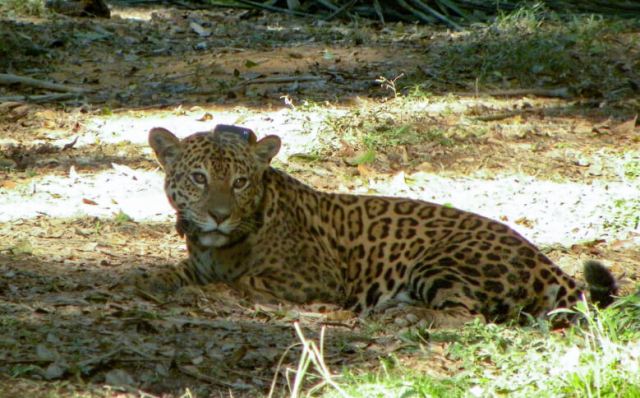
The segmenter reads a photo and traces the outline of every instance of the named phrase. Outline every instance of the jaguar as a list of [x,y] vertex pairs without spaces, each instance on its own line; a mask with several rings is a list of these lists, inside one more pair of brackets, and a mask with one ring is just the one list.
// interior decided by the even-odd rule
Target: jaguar
[[331,303],[365,316],[382,312],[414,314],[434,326],[458,326],[475,318],[490,322],[546,317],[553,309],[572,307],[583,298],[601,306],[610,305],[617,290],[615,277],[601,262],[591,260],[584,263],[585,282],[578,281],[563,271],[535,246],[513,229],[499,221],[448,206],[404,198],[331,193],[316,190],[270,165],[282,145],[279,136],[270,135],[258,140],[254,131],[238,126],[218,125],[213,131],[195,133],[181,140],[164,127],[150,129],[149,142],[165,174],[165,192],[177,215],[176,230],[185,238],[189,257],[176,266],[142,275],[135,283],[139,290],[169,293],[182,286],[223,282],[254,299],[294,303]]

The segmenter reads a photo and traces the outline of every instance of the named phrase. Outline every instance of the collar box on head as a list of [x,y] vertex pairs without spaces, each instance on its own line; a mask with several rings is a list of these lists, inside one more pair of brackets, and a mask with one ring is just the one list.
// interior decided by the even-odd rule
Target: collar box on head
[[214,133],[219,132],[235,133],[240,136],[244,140],[249,143],[255,143],[256,139],[256,135],[251,129],[240,126],[231,125],[217,124],[213,131]]

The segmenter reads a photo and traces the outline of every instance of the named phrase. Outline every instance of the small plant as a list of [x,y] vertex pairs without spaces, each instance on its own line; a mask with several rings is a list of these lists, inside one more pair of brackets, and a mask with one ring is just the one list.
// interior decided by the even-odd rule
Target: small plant
[[398,98],[398,92],[396,87],[396,83],[400,78],[404,77],[404,73],[401,73],[401,74],[394,78],[390,80],[383,76],[381,76],[375,81],[381,85],[381,87],[392,92],[394,98]]
[[119,210],[117,214],[115,216],[114,220],[116,224],[121,224],[132,221],[132,218],[121,210]]
[[[287,377],[287,382],[291,397],[294,398],[301,396],[302,392],[303,384],[308,377],[310,377],[309,370],[310,365],[313,364],[315,369],[318,373],[321,382],[312,388],[308,395],[325,387],[329,386],[342,397],[348,397],[345,391],[336,383],[332,374],[325,363],[323,351],[325,327],[322,327],[319,346],[314,342],[306,339],[300,327],[299,322],[295,321],[294,324],[295,331],[301,343],[302,351],[296,371],[290,370],[294,375],[293,382]],[[269,395],[270,398],[274,393],[275,379]],[[287,376],[290,374],[288,371]]]

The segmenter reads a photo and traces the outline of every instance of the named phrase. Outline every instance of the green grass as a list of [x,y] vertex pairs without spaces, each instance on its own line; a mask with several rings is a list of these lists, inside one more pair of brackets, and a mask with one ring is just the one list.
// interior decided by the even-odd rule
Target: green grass
[[[313,396],[334,397],[486,397],[498,396],[519,397],[640,397],[640,296],[632,295],[619,300],[609,308],[602,310],[593,309],[581,302],[574,312],[581,320],[570,328],[554,331],[546,321],[539,321],[528,327],[472,323],[459,330],[411,331],[399,337],[406,343],[403,348],[391,356],[382,358],[376,371],[344,370],[330,379],[339,388],[334,388],[325,383],[323,389],[316,388]],[[316,381],[323,379],[310,365],[301,377],[311,377]]]
[[334,137],[331,141],[342,141],[363,153],[362,158],[352,162],[358,164],[374,162],[377,154],[395,150],[399,147],[412,147],[427,144],[433,144],[445,147],[451,147],[460,143],[464,144],[469,137],[477,137],[488,131],[459,124],[450,126],[438,124],[423,111],[419,109],[423,100],[418,97],[399,96],[382,104],[366,104],[359,108],[349,111],[346,115],[336,116],[329,116],[326,120],[326,126],[323,132],[322,137]]
[[119,210],[118,213],[115,214],[114,220],[116,224],[123,224],[132,221],[132,219],[129,215],[125,213],[121,210]]
[[45,0],[0,0],[0,14],[11,13],[19,15],[42,16],[45,12]]
[[630,152],[625,154],[623,162],[623,171],[624,177],[630,180],[637,180],[640,176],[640,153],[636,152]]
[[[624,33],[635,30],[636,21],[611,20],[596,16],[575,15],[569,18],[559,16],[538,5],[519,9],[513,13],[500,15],[491,24],[474,26],[462,34],[442,40],[436,40],[429,48],[426,63],[433,74],[421,83],[425,91],[437,81],[459,84],[465,82],[468,89],[478,85],[481,89],[487,86],[495,86],[503,88],[561,86],[570,88],[576,94],[597,95],[631,95],[632,91],[627,86],[629,75],[620,65],[621,60],[629,59],[633,45],[624,39]],[[408,84],[413,87],[414,81]]]
[[608,213],[608,215],[603,224],[607,228],[611,229],[616,232],[627,229],[637,230],[640,225],[640,199],[617,199],[613,201],[613,207],[612,211]]

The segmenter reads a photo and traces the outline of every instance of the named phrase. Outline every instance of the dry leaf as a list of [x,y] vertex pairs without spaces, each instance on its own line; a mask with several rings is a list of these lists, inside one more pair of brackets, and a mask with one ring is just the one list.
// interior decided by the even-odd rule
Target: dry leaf
[[3,181],[1,185],[3,189],[4,188],[7,189],[12,189],[16,187],[17,183],[13,181],[9,180],[5,180],[7,181]]
[[133,378],[129,373],[124,370],[120,369],[114,369],[110,371],[105,375],[105,383],[110,385],[117,386],[132,386],[136,383]]
[[211,113],[207,112],[205,112],[197,121],[205,122],[203,121],[209,121],[213,119],[213,115]]
[[359,173],[362,177],[368,178],[374,175],[376,173],[371,168],[363,164],[358,164],[357,167],[357,169]]
[[615,134],[625,135],[630,134],[634,132],[637,119],[638,115],[636,114],[634,117],[611,128],[611,132]]
[[49,365],[45,371],[43,375],[45,379],[50,380],[59,379],[63,377],[68,369],[68,367],[65,363],[54,362]]
[[29,240],[25,239],[21,239],[13,246],[9,249],[12,254],[16,255],[21,254],[25,254],[29,255],[33,254],[33,248]]
[[211,31],[210,30],[205,28],[201,25],[195,22],[191,22],[189,26],[196,33],[201,37],[207,37],[211,35]]
[[43,344],[38,344],[36,347],[36,355],[39,360],[48,361],[55,361],[59,356],[59,354],[54,350],[48,348]]
[[326,319],[326,320],[331,321],[339,322],[346,321],[352,319],[355,315],[352,311],[346,310],[336,310],[338,311],[333,311],[328,313],[325,315]]
[[97,202],[94,201],[89,199],[83,198],[82,201],[84,204],[91,205],[98,205]]

